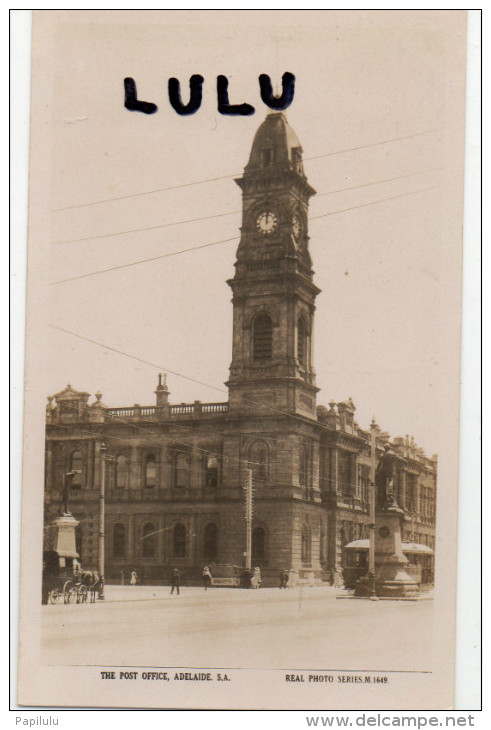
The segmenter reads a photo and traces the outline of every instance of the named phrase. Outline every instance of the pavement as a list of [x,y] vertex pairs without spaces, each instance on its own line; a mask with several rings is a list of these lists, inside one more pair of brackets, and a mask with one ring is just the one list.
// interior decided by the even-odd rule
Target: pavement
[[[172,600],[176,598],[177,594],[170,594],[170,586],[130,585],[110,585],[105,585],[105,602],[139,601],[160,600]],[[300,593],[307,593],[321,594],[328,598],[363,600],[369,599],[355,597],[352,591],[327,585],[313,586],[301,586],[291,587],[283,590],[273,587],[257,589],[262,595],[267,596],[278,594],[296,596]],[[244,593],[256,593],[255,589],[223,588],[212,587],[205,591],[203,587],[197,586],[182,586],[180,590],[180,598],[203,596],[208,593],[234,595],[240,600]],[[431,600],[433,596],[433,589],[423,591],[418,599],[401,599],[404,600]],[[387,600],[392,601],[397,599],[385,598],[379,600]]]
[[[296,586],[282,590],[275,587],[255,589],[225,588],[212,587],[207,590],[200,586],[180,587],[180,598],[194,598],[208,594],[236,595],[238,600],[246,593],[260,593],[265,596],[278,594],[296,596],[299,592],[321,591],[324,595],[332,597],[350,597],[352,592],[342,589],[324,585],[313,587]],[[171,586],[124,585],[126,586],[106,584],[104,590],[105,602],[139,601],[175,599],[177,596],[175,592],[171,595]]]
[[[329,586],[247,590],[232,588],[183,587],[179,596],[170,594],[170,586],[127,586],[107,585],[105,600],[90,604],[62,604],[42,606],[42,654],[46,664],[179,667],[242,667],[277,668],[287,667],[342,668],[361,668],[379,671],[427,671],[432,663],[433,600],[405,601],[336,600],[349,592]],[[397,637],[397,641],[387,641],[388,636]]]

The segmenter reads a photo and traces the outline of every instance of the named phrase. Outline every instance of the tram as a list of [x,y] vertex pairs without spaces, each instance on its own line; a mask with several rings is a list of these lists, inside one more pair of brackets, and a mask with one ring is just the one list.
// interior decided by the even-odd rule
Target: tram
[[[402,542],[402,550],[408,561],[406,571],[419,585],[426,586],[432,585],[434,580],[434,551],[428,546],[412,542]],[[348,589],[354,589],[358,579],[368,572],[368,561],[369,539],[359,539],[345,545],[342,551],[342,571],[344,587]]]

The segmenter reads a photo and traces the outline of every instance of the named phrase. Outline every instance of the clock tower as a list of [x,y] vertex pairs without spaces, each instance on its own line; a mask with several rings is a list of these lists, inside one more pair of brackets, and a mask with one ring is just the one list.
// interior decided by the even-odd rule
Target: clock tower
[[316,417],[316,393],[313,351],[314,301],[320,290],[313,284],[313,273],[308,244],[308,201],[315,191],[308,183],[303,169],[301,145],[282,112],[273,112],[268,115],[257,131],[243,176],[236,181],[242,191],[243,204],[241,238],[237,253],[235,277],[228,282],[233,291],[233,347],[229,382],[229,406],[232,412],[249,413],[267,405],[274,409],[312,418]]

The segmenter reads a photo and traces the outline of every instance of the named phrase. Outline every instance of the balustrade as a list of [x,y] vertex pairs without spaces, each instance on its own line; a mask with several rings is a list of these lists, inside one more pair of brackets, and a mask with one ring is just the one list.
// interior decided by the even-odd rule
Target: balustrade
[[[170,405],[170,417],[208,414],[219,414],[228,412],[228,402],[216,403],[199,403]],[[154,406],[135,406],[131,407],[107,408],[105,412],[106,417],[110,419],[140,419],[156,418],[158,414],[158,409]]]

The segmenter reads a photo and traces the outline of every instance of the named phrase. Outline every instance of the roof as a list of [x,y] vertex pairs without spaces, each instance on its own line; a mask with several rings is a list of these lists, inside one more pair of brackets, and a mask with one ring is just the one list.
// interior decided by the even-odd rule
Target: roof
[[[405,553],[416,553],[433,554],[433,550],[428,546],[412,542],[402,542],[402,551]],[[344,546],[345,549],[360,550],[369,549],[369,539],[360,539],[351,542]]]
[[262,150],[269,147],[274,150],[274,163],[282,163],[293,162],[292,150],[295,149],[301,154],[302,148],[298,139],[292,128],[290,127],[284,114],[280,112],[273,112],[268,115],[258,129],[255,135],[248,164],[245,170],[249,170],[261,167],[261,156]]
[[69,383],[63,390],[53,395],[57,402],[69,400],[87,400],[90,394],[86,392],[74,390]]

